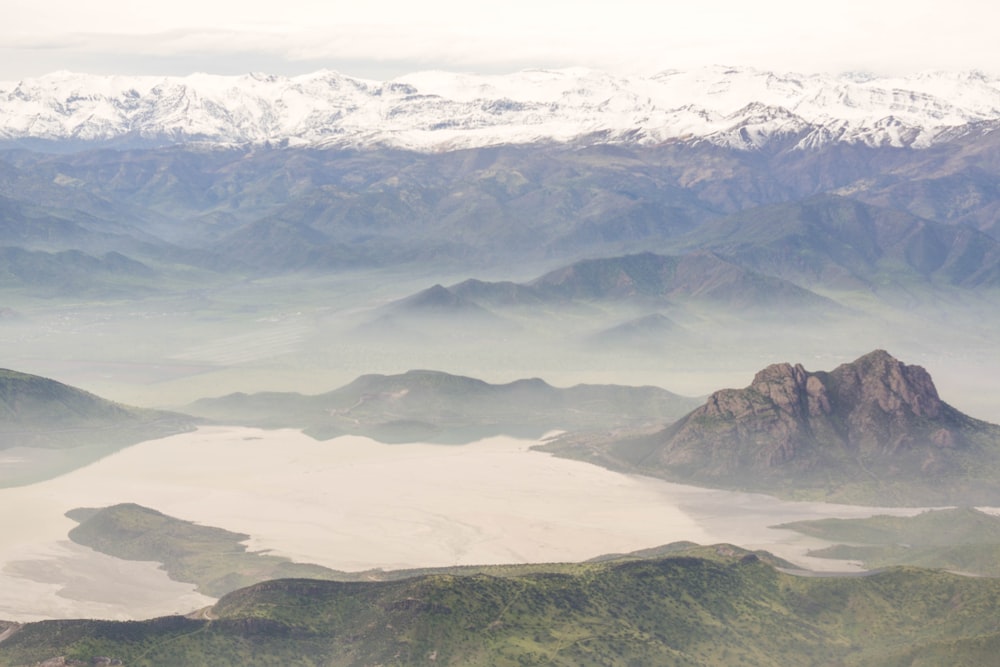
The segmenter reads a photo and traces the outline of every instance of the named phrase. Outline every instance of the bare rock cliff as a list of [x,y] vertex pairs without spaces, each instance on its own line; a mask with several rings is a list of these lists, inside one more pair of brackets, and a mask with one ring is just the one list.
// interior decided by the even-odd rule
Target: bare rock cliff
[[941,400],[928,372],[923,367],[906,365],[881,349],[827,372],[809,372],[800,364],[779,363],[759,371],[748,388],[716,391],[705,404],[653,437],[641,468],[693,481],[709,481],[750,488],[764,488],[774,484],[824,488],[834,497],[846,486],[854,487],[871,482],[881,486],[933,485],[937,477],[970,489],[963,476],[976,474],[977,460],[992,463],[1000,460],[1000,428],[968,417]]

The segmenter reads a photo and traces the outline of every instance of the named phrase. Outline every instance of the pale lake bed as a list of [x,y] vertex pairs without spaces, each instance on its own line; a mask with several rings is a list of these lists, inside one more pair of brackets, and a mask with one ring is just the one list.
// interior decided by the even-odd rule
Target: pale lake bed
[[239,427],[204,427],[194,432],[139,444],[61,477],[24,487],[0,489],[0,619],[19,621],[82,617],[125,619],[189,612],[214,602],[189,585],[170,580],[157,564],[123,561],[71,543],[66,533],[77,524],[63,515],[69,509],[135,502],[178,518],[249,534],[248,548],[347,571],[478,564],[577,561],[687,540],[703,544],[725,542],[768,551],[809,569],[850,571],[856,564],[806,557],[805,552],[826,542],[770,527],[788,521],[828,517],[862,517],[877,514],[911,515],[919,511],[783,501],[764,495],[702,489],[617,472],[531,450],[534,442],[498,436],[463,446],[419,444],[387,445],[354,435],[319,442],[295,430],[263,430]]

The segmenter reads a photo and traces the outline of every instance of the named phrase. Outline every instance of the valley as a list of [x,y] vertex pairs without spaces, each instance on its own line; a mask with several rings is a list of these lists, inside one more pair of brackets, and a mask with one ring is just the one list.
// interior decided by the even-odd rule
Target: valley
[[[249,535],[247,549],[347,572],[437,567],[581,561],[609,553],[625,553],[678,541],[737,544],[747,549],[764,549],[803,566],[827,570],[856,570],[856,564],[805,557],[806,551],[830,544],[771,526],[786,522],[824,517],[863,517],[890,512],[906,516],[917,510],[786,502],[762,495],[708,490],[611,472],[590,464],[560,459],[529,449],[534,442],[501,437],[464,445],[385,445],[352,435],[320,442],[292,430],[273,431],[228,427],[204,427],[197,431],[133,446],[87,467],[40,484],[0,490],[4,525],[10,526],[0,546],[5,597],[0,617],[18,621],[90,615],[123,619],[186,612],[198,594],[145,563],[114,560],[133,574],[121,580],[109,557],[69,543],[69,532],[77,523],[64,514],[79,507],[104,507],[124,502],[137,503],[178,518]],[[138,581],[150,587],[143,596],[132,598]],[[89,584],[80,588],[81,573]]]
[[421,73],[378,83],[323,71],[302,77],[95,77],[63,73],[0,86],[0,352],[0,566],[0,665],[121,659],[127,664],[293,664],[304,655],[323,664],[817,664],[977,664],[997,646],[994,524],[1000,511],[1000,239],[997,225],[1000,82],[982,73],[938,73],[912,77],[808,76],[719,67],[623,79],[580,68],[490,76]]

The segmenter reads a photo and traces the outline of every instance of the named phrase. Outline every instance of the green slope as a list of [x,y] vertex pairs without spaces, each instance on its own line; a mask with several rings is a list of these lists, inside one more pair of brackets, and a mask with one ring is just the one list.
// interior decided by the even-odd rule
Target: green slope
[[[80,524],[67,535],[72,541],[105,554],[125,560],[158,562],[171,579],[196,585],[202,593],[217,597],[249,585],[273,579],[293,577],[342,581],[388,581],[432,574],[455,574],[470,575],[482,573],[498,576],[518,576],[533,572],[572,571],[575,565],[532,564],[478,565],[391,570],[376,569],[358,572],[339,571],[308,563],[295,563],[286,558],[262,552],[248,552],[244,543],[251,536],[215,527],[201,525],[166,515],[153,509],[129,502],[103,508],[78,508],[67,512],[67,516]],[[665,555],[705,549],[691,542],[679,542],[625,554],[608,554],[597,557],[594,561],[654,559]],[[765,552],[758,552],[757,556],[774,565],[785,567],[794,566]],[[723,554],[750,553],[731,546],[721,546],[716,550]]]
[[795,522],[776,526],[841,544],[809,552],[813,556],[862,561],[867,568],[878,568],[896,565],[910,565],[945,569],[993,577],[1000,577],[1000,518],[971,508],[956,508],[945,510],[933,510],[911,517],[876,516],[864,519],[829,519]]
[[910,568],[896,569],[868,577],[808,578],[783,574],[753,556],[739,555],[729,558],[680,556],[656,560],[585,564],[557,571],[505,577],[433,575],[391,582],[349,583],[294,579],[265,582],[224,596],[202,619],[167,618],[141,622],[53,621],[25,625],[0,644],[1,665],[24,665],[60,656],[87,663],[102,655],[130,665],[488,665],[500,667],[520,665],[835,665],[972,664],[996,645],[1000,580],[976,579]]
[[132,407],[106,400],[85,391],[42,377],[0,368],[0,450],[8,450],[11,459],[0,469],[0,487],[31,483],[47,479],[85,465],[123,447],[147,440],[191,430],[195,420],[187,415]]
[[204,526],[170,517],[152,509],[129,503],[98,509],[81,508],[69,511],[66,515],[80,523],[68,533],[71,540],[105,554],[127,560],[161,562],[163,568],[172,579],[196,584],[200,592],[212,596],[219,596],[241,587],[271,579],[286,577],[337,578],[343,574],[317,565],[294,563],[288,559],[259,552],[248,552],[244,543],[251,536],[214,527]]

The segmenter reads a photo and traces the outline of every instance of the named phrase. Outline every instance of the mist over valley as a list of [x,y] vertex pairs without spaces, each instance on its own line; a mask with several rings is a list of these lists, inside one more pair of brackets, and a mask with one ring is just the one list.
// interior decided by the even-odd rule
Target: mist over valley
[[[34,664],[56,656],[128,658],[124,664],[179,664],[213,655],[236,665],[242,639],[256,635],[274,660],[293,660],[298,649],[334,664],[427,664],[431,653],[454,664],[658,664],[671,654],[698,664],[729,664],[722,648],[761,666],[804,654],[774,638],[798,618],[816,663],[988,654],[998,635],[964,615],[975,606],[983,623],[994,617],[994,521],[1000,502],[1000,254],[996,79],[961,75],[892,80],[778,76],[739,67],[624,81],[564,71],[485,79],[418,76],[380,86],[326,72],[308,79],[180,79],[161,84],[58,75],[0,89],[0,364],[0,578],[0,664]],[[695,599],[700,610],[663,628],[611,592],[630,590],[639,575],[670,583],[664,600]],[[835,587],[863,608],[906,609],[882,646],[850,624]],[[347,605],[315,622],[269,612],[272,597],[288,605]],[[700,644],[705,627],[752,627],[764,633]],[[915,609],[942,609],[945,588],[974,601],[924,619]],[[65,621],[65,642],[46,644],[37,621]],[[311,644],[345,631],[365,641],[334,650]],[[148,625],[74,625],[76,618],[150,620]],[[986,577],[978,592],[942,569]],[[464,585],[478,590],[460,615],[454,592]],[[292,100],[318,108],[289,125]],[[507,627],[487,600],[518,611]],[[474,626],[491,639],[478,644],[462,634]],[[188,645],[185,628],[217,644]],[[592,639],[562,640],[585,627],[595,627]],[[22,122],[31,107],[46,121]]]

